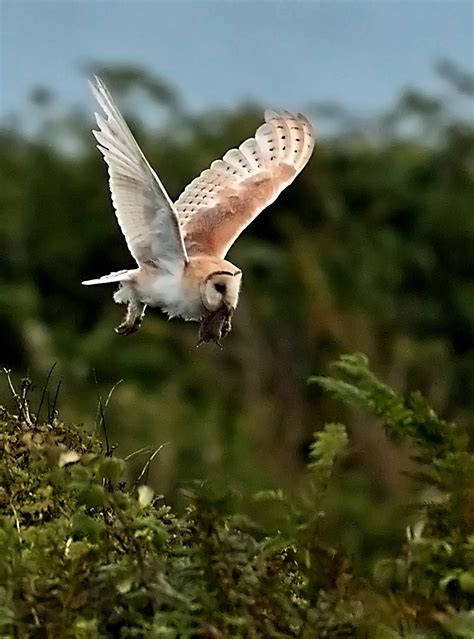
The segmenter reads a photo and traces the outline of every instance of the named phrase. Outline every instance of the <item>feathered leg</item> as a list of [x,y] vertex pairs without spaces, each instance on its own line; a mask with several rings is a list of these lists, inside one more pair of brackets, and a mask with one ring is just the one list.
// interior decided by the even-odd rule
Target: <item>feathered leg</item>
[[139,329],[145,314],[146,304],[135,301],[129,301],[126,314],[123,319],[120,325],[114,329],[117,334],[124,335],[129,335],[135,332]]

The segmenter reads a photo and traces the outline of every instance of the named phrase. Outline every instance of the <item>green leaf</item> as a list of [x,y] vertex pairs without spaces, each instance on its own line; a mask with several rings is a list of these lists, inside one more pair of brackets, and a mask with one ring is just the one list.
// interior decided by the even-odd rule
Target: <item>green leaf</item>
[[106,495],[103,487],[97,484],[92,484],[81,489],[78,493],[76,497],[78,504],[86,506],[88,508],[100,508],[106,506]]
[[113,481],[118,481],[124,474],[126,467],[125,462],[121,459],[113,457],[107,457],[100,462],[98,471],[101,478],[106,479]]
[[105,525],[103,521],[97,520],[82,513],[78,513],[72,517],[71,525],[73,537],[77,539],[86,538],[93,542],[98,542],[105,531]]
[[308,467],[312,474],[315,490],[322,493],[326,490],[327,483],[329,480],[336,458],[343,454],[348,444],[348,439],[346,430],[344,426],[340,424],[332,423],[325,426],[323,431],[318,432],[314,434],[314,441],[310,447]]

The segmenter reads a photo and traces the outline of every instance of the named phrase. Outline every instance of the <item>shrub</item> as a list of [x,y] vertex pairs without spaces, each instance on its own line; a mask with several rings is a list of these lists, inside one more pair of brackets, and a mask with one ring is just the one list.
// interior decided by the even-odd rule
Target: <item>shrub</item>
[[32,416],[24,401],[18,401],[18,415],[0,412],[0,637],[122,637],[207,638],[366,637],[374,638],[473,637],[474,633],[474,456],[467,451],[467,439],[455,426],[440,419],[418,394],[400,397],[371,374],[364,356],[354,355],[340,358],[334,376],[311,379],[342,402],[377,416],[388,435],[410,443],[417,463],[416,481],[423,483],[425,499],[408,505],[398,514],[406,523],[407,532],[396,553],[374,563],[370,579],[353,572],[353,558],[329,543],[324,527],[328,491],[349,443],[344,426],[332,423],[316,434],[310,448],[307,482],[297,498],[276,490],[260,492],[244,500],[232,490],[224,494],[203,481],[185,488],[187,506],[182,513],[173,513],[162,496],[143,484],[127,482],[127,462],[111,455],[92,435],[52,417],[45,424]]

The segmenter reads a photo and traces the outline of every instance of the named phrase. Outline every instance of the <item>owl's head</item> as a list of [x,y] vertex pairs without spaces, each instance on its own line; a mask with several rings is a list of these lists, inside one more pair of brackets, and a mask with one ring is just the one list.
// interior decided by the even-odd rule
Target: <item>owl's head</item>
[[235,268],[231,270],[221,270],[215,271],[208,275],[201,285],[201,297],[202,303],[205,309],[212,313],[224,305],[229,308],[235,309],[237,307],[242,274],[239,269]]

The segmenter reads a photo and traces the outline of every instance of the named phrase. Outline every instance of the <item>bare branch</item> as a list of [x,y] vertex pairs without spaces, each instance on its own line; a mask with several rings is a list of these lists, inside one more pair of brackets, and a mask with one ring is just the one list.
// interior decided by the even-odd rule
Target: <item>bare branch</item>
[[43,405],[50,380],[52,374],[57,363],[55,361],[50,369],[48,374],[44,385],[42,391],[42,393],[38,408],[36,413],[36,417],[34,426],[37,426],[39,421],[41,409]]

